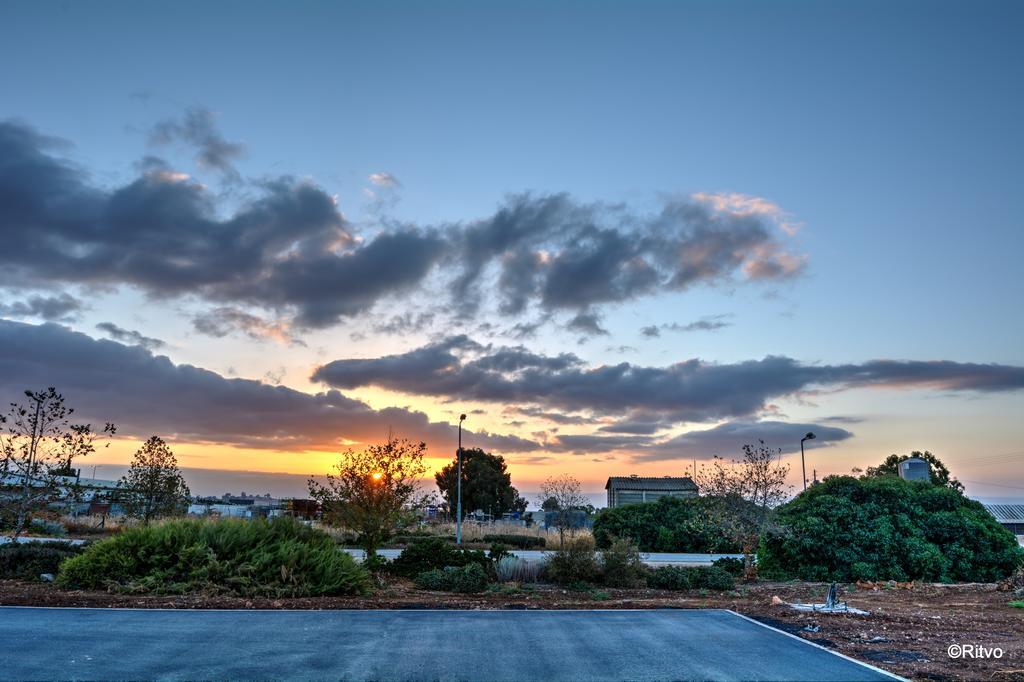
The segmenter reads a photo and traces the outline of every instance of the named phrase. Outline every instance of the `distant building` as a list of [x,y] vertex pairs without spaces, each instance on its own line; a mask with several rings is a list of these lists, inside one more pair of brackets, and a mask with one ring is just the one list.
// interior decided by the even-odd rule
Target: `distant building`
[[990,512],[1001,525],[1011,532],[1018,536],[1024,536],[1024,504],[984,504],[985,509]]
[[654,501],[665,496],[682,498],[698,496],[698,487],[690,477],[642,477],[635,475],[623,477],[610,477],[606,483],[607,499],[607,507],[612,508],[623,505]]

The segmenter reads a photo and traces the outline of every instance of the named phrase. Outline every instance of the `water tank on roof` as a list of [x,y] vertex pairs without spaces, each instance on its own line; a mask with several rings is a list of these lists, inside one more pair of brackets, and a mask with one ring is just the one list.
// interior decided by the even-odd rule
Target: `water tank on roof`
[[930,466],[926,460],[918,458],[910,458],[899,462],[898,467],[899,476],[904,480],[913,481],[930,481]]

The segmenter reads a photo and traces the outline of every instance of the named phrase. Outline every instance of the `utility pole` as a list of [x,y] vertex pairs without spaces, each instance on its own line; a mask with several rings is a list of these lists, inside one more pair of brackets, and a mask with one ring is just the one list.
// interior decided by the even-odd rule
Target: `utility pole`
[[457,516],[456,543],[461,546],[462,510],[462,493],[461,489],[462,475],[462,459],[463,455],[462,446],[462,423],[466,418],[466,414],[461,414],[459,419],[458,436],[457,467]]

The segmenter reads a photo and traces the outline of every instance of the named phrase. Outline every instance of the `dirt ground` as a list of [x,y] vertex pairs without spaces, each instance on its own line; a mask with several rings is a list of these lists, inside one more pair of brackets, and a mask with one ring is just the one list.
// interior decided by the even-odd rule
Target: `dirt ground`
[[[761,583],[739,587],[738,592],[719,594],[680,593],[643,589],[596,589],[589,592],[576,592],[548,585],[518,587],[512,585],[478,595],[457,595],[419,591],[405,580],[387,581],[370,596],[272,599],[198,595],[180,596],[145,596],[62,590],[45,583],[0,581],[0,605],[162,608],[340,609],[398,608],[508,609],[629,608],[728,608],[852,657],[909,678],[923,680],[1024,680],[1024,609],[1010,607],[1011,593],[996,590],[995,585],[917,586],[910,588],[861,589],[851,585],[840,597],[853,606],[870,612],[869,616],[816,614],[796,611],[784,605],[773,604],[773,596],[785,602],[822,602],[828,585],[804,583]],[[953,643],[1002,648],[1002,658],[951,659],[947,650]]]

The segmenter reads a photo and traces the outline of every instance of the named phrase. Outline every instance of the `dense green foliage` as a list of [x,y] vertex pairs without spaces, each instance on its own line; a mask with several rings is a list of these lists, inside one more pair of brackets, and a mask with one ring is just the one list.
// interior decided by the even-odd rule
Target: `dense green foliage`
[[715,566],[707,567],[662,566],[651,571],[647,579],[648,586],[655,589],[678,590],[705,589],[721,591],[730,590],[734,588],[733,576],[721,568]]
[[479,563],[471,563],[460,567],[451,566],[441,569],[434,569],[419,573],[415,578],[414,583],[420,589],[464,593],[471,593],[482,592],[487,587],[488,581],[487,573]]
[[546,539],[542,537],[525,535],[503,534],[487,534],[483,536],[483,541],[487,543],[499,543],[519,549],[543,549],[546,545]]
[[57,574],[61,562],[82,552],[84,548],[67,542],[30,542],[0,545],[0,578],[12,579],[38,580],[40,575],[44,573]]
[[269,522],[261,520],[175,520],[146,527],[130,528],[113,537],[94,544],[82,554],[65,562],[58,575],[58,583],[69,588],[103,588],[121,591],[165,593],[208,592],[237,594],[247,596],[307,596],[363,593],[369,585],[367,572],[347,554],[339,550],[327,534],[289,518],[282,517]]
[[490,566],[490,561],[483,551],[461,549],[440,538],[430,538],[413,543],[406,547],[398,557],[390,563],[389,570],[394,574],[411,578],[427,571],[449,567],[460,567],[472,564],[478,564],[486,571]]
[[559,584],[568,585],[578,583],[590,583],[596,581],[600,576],[600,567],[598,563],[593,540],[587,536],[566,540],[562,548],[552,554],[549,559],[546,566],[546,574],[551,581]]
[[627,539],[617,539],[602,553],[601,560],[602,583],[613,587],[628,588],[643,587],[646,583],[646,578],[648,571],[641,559],[637,546]]
[[[481,510],[495,518],[500,518],[504,513],[514,511],[524,512],[528,502],[520,496],[516,488],[512,486],[506,463],[502,456],[488,453],[480,449],[463,449],[462,468],[462,508],[463,516],[477,510]],[[456,458],[435,475],[435,481],[448,508],[454,513],[457,507],[458,466]]]
[[716,502],[713,498],[681,498],[663,497],[653,502],[634,504],[601,510],[594,521],[593,532],[598,547],[606,548],[610,546],[614,538],[628,538],[634,541],[642,551],[716,553],[737,552],[742,550],[734,541],[724,536],[716,526],[707,520],[714,517],[713,508]]
[[907,580],[988,582],[1007,577],[1024,559],[1024,552],[1012,534],[999,525],[980,503],[965,497],[958,490],[922,482],[910,482],[891,476],[861,478],[836,476],[814,486],[777,510],[776,527],[765,537],[759,562],[760,568],[773,575],[789,575],[809,580]]
[[712,565],[726,571],[732,576],[737,577],[743,575],[745,570],[744,561],[741,559],[730,557],[723,557],[712,562]]

